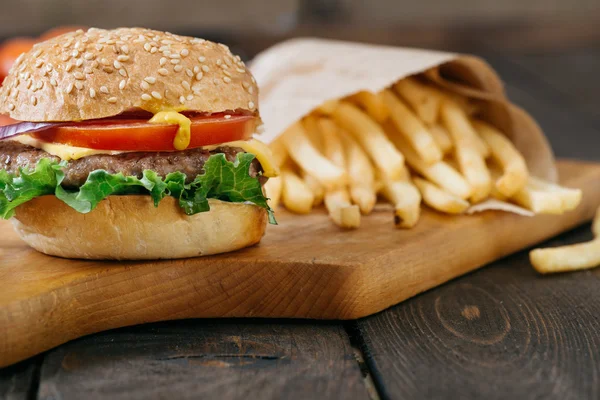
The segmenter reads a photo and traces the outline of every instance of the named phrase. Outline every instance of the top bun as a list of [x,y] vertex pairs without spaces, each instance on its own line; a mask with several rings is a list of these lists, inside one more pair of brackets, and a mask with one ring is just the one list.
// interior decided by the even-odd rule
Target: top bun
[[255,111],[258,105],[258,93],[256,82],[239,57],[232,54],[227,46],[205,40],[140,28],[124,28],[109,30],[91,28],[86,32],[82,30],[65,34],[35,45],[33,49],[18,58],[0,90],[0,113],[22,121],[42,122],[47,121],[77,121],[115,116],[126,111],[140,109],[155,111],[166,109],[212,113],[241,110]]

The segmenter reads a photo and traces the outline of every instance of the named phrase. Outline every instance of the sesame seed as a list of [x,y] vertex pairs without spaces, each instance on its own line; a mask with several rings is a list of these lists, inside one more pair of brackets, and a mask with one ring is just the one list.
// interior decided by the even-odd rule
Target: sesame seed
[[73,50],[73,52],[71,54],[73,58],[77,58],[79,55],[79,51],[77,50]]
[[85,79],[84,75],[80,72],[78,71],[77,70],[74,74],[75,79],[81,80]]
[[193,70],[194,73],[196,73],[200,72],[200,68],[199,66],[195,66]]
[[97,61],[93,61],[91,64],[91,67],[95,69],[96,68],[98,68],[99,64]]
[[81,90],[83,89],[83,85],[80,81],[76,81],[75,84],[75,86],[77,90]]
[[230,72],[226,70],[223,71],[224,75],[225,75],[229,77],[230,77],[232,76]]
[[63,43],[63,48],[67,48],[71,46],[72,42],[72,41],[70,38],[67,42]]
[[226,119],[230,119],[231,117],[232,116],[228,114],[223,117]]
[[84,30],[83,29],[79,29],[74,32],[77,34],[83,34],[84,32]]
[[156,82],[156,78],[149,76],[147,77],[145,77],[144,80],[145,81],[151,84],[154,84]]
[[178,64],[173,67],[175,68],[173,68],[175,72],[180,72],[184,69],[183,68],[180,64]]
[[110,97],[112,98],[108,98],[107,101],[110,103],[115,103],[117,102],[117,98],[115,97]]
[[197,78],[195,79],[199,81],[203,78],[203,74],[202,72],[198,72],[200,73],[196,74],[195,78]]
[[181,50],[181,54],[184,58],[185,57],[189,55],[189,50],[184,48],[184,49]]
[[182,105],[185,101],[185,97],[184,96],[180,96],[179,100]]
[[43,88],[44,86],[44,81],[38,81],[38,83],[36,85],[36,90],[39,90]]
[[120,69],[118,70],[120,71],[118,71],[120,75],[125,77],[126,76],[127,76],[126,70],[122,68]]
[[161,43],[165,45],[169,45],[174,43],[173,42],[169,40],[161,40]]
[[171,52],[169,50],[165,50],[163,51],[162,52],[165,57],[166,57],[170,56]]
[[65,68],[66,73],[67,72],[70,72],[72,70],[73,66],[73,65],[74,64],[68,63]]
[[182,81],[181,84],[186,90],[190,90],[190,84],[186,81]]
[[210,68],[208,66],[204,65],[203,64],[202,69],[204,72],[209,72],[210,70]]
[[29,79],[31,75],[29,71],[28,71],[24,74],[23,75],[23,79],[27,80],[28,79]]
[[[28,80],[26,86],[27,90],[28,89],[31,87],[32,83],[32,81],[30,80]],[[16,90],[13,94],[13,97],[16,97]]]
[[129,61],[130,57],[126,55],[119,55],[117,58],[118,61],[124,62]]
[[42,50],[38,49],[38,50],[34,52],[33,57],[35,58],[39,57],[42,53]]
[[66,94],[70,94],[72,91],[74,86],[73,83],[69,83],[67,87],[66,87],[64,91],[65,91]]
[[102,44],[96,44],[95,48],[96,48],[97,51],[102,51],[104,47]]
[[43,64],[44,63],[43,60],[39,59],[38,59],[35,64],[36,69],[37,68],[40,68]]
[[91,60],[95,57],[94,54],[87,52],[84,55],[84,59],[89,60]]
[[179,59],[171,59],[171,61],[169,61],[173,64],[179,64],[181,60]]
[[159,92],[155,91],[154,91],[150,94],[156,99],[161,100],[162,98],[161,94]]
[[250,109],[254,109],[255,105],[251,100],[248,104],[248,106]]
[[168,70],[167,70],[164,68],[160,68],[157,72],[161,75],[166,76],[168,74]]
[[151,50],[152,46],[151,47],[150,43],[146,42],[144,45],[144,49],[149,52]]
[[224,70],[226,70],[228,67],[229,66],[225,64],[221,64],[220,67]]
[[157,48],[156,47],[152,47],[151,51],[149,52],[152,54],[153,54],[157,52]]
[[117,60],[116,59],[113,63],[113,64],[115,68],[116,69],[120,69],[122,68],[122,64]]
[[105,86],[101,86],[99,90],[101,90],[99,91],[105,94],[109,94],[109,91],[107,87]]
[[222,60],[221,59],[217,59],[216,64],[216,65],[220,66],[222,64]]
[[229,83],[231,82],[231,78],[230,78],[226,76],[225,77],[224,75],[223,80],[225,83]]
[[140,87],[144,90],[148,90],[150,89],[150,85],[147,82],[143,81],[140,83]]
[[141,95],[141,99],[145,101],[148,101],[152,99],[153,98],[149,95],[145,93]]
[[190,94],[191,95],[189,95],[185,98],[189,101],[193,100],[194,96]]
[[119,84],[119,89],[122,90],[125,88],[126,84],[126,80],[121,80]]
[[181,58],[180,54],[176,53],[172,53],[174,54],[170,54],[169,57],[172,59],[177,59]]
[[68,61],[70,57],[71,56],[67,53],[65,53],[61,56],[61,60],[64,62]]
[[247,90],[249,94],[253,94],[253,87],[249,86],[247,89]]
[[202,63],[206,61],[206,57],[202,56],[199,56],[198,58],[199,62],[200,62]]
[[245,69],[240,68],[236,68],[236,71],[240,73],[244,73],[246,72]]
[[81,48],[81,43],[82,42],[78,41],[74,44],[76,45],[74,46],[76,50],[79,50],[80,46]]
[[96,94],[96,91],[92,88],[90,88],[89,93],[89,94],[91,98],[95,98]]
[[103,67],[103,71],[109,74],[113,73],[115,71],[112,68],[108,67]]
[[106,58],[102,58],[100,61],[100,63],[106,66],[110,65],[110,63]]
[[166,57],[162,57],[159,62],[160,66],[162,66],[167,63],[167,59]]
[[84,69],[84,73],[87,74],[92,74],[93,72],[92,68],[90,67],[85,67]]
[[50,84],[55,87],[57,86],[57,82],[56,79],[52,78],[50,80]]
[[202,88],[201,89],[201,85],[197,84],[196,84],[192,86],[192,90],[195,94],[196,93],[200,92]]
[[129,52],[129,49],[127,45],[123,45],[121,48],[122,52],[126,54],[130,53]]
[[32,102],[33,106],[36,106],[37,105],[37,101],[38,101],[36,97],[35,96],[31,96],[30,101],[31,99],[31,104]]
[[15,105],[11,103],[9,103],[8,106],[9,111],[13,111],[15,109]]
[[83,63],[83,60],[81,59],[77,59],[77,62],[76,60],[75,64],[77,67],[81,67]]
[[194,76],[194,72],[193,74],[192,70],[188,69],[186,69],[186,73],[190,78]]

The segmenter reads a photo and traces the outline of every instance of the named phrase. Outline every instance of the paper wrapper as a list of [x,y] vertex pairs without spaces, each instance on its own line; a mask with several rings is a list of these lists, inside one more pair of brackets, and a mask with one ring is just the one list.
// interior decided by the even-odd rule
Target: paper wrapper
[[[260,87],[260,112],[266,127],[260,139],[268,143],[274,140],[292,124],[328,100],[341,98],[363,90],[377,92],[410,75],[425,73],[428,78],[456,93],[483,101],[482,117],[505,133],[524,156],[532,175],[551,181],[556,181],[558,177],[552,150],[538,125],[526,112],[509,102],[505,94],[502,82],[493,69],[483,60],[473,56],[417,49],[389,47],[309,38],[301,38],[280,43],[259,54],[253,61],[250,67]],[[503,209],[499,204],[488,208]]]

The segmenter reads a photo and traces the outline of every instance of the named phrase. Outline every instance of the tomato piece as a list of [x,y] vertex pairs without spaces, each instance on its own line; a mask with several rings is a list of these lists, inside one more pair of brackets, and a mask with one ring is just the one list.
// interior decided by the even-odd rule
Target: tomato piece
[[26,38],[15,38],[5,42],[0,49],[0,75],[7,76],[10,69],[14,63],[17,58],[23,53],[28,51],[32,48],[35,43],[34,39]]
[[[73,125],[60,126],[32,134],[35,138],[48,142],[64,144],[72,146],[103,150],[134,151],[176,151],[173,142],[178,129],[178,125],[154,124],[138,120],[104,120],[102,121],[84,122]],[[232,115],[227,119],[221,114],[217,115],[191,118],[191,140],[188,148],[194,148],[250,138],[255,131],[258,118],[248,115]]]
[[14,124],[20,122],[13,119],[6,115],[0,115],[0,126],[5,126]]

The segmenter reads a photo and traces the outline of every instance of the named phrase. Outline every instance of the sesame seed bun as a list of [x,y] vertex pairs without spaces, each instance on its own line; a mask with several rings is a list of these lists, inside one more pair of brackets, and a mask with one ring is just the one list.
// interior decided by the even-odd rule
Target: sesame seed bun
[[11,220],[16,231],[27,244],[45,254],[69,258],[96,259],[171,259],[216,254],[240,249],[258,243],[265,232],[267,220],[266,210],[253,205],[209,200],[211,211],[188,216],[184,214],[174,198],[167,197],[155,208],[149,196],[111,196],[99,203],[96,209],[86,214],[81,214],[53,196],[41,196],[21,205],[16,210],[16,215]]
[[56,121],[75,121],[111,117],[127,111],[140,109],[149,110],[169,109],[210,113],[246,110],[255,112],[258,105],[258,90],[254,79],[238,56],[233,56],[227,46],[204,40],[139,28],[125,28],[106,30],[91,28],[86,32],[82,30],[65,34],[35,45],[32,50],[18,58],[0,90],[0,114],[7,114],[16,120],[37,122]]

